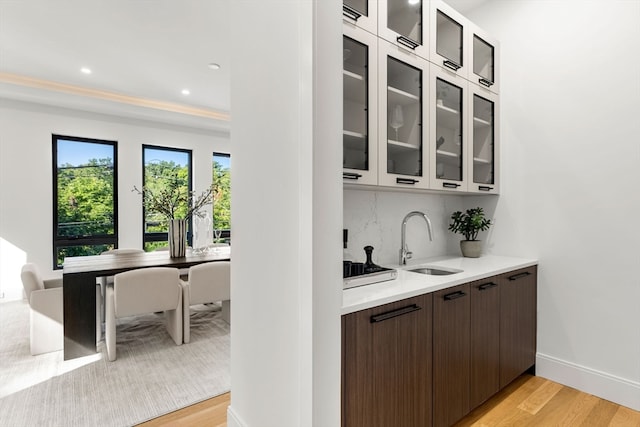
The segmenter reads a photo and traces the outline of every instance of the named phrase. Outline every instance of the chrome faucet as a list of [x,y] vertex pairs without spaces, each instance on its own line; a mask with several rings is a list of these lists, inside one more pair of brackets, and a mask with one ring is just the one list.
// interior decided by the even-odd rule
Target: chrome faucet
[[425,213],[417,211],[412,211],[405,216],[402,222],[401,231],[401,243],[400,256],[399,261],[400,265],[406,265],[406,260],[412,258],[412,252],[409,251],[406,242],[406,226],[408,219],[414,216],[418,216],[423,218],[426,222],[429,235],[430,241],[433,241],[432,234],[432,230],[431,221]]

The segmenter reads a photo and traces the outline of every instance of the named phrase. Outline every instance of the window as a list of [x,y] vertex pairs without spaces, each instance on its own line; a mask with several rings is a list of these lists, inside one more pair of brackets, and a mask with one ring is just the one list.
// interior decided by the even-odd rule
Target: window
[[214,188],[213,215],[213,223],[214,229],[222,229],[222,233],[221,237],[229,241],[230,239],[230,224],[231,214],[230,210],[231,196],[230,173],[230,155],[222,153],[213,153],[212,169],[213,173],[212,181]]
[[117,247],[118,236],[117,231],[117,142],[65,136],[52,135],[53,181],[53,269],[61,269],[65,256],[82,256],[99,254],[103,251]]
[[[191,151],[172,148],[143,145],[143,186],[152,189],[160,189],[170,181],[177,180],[186,193],[192,190],[191,184],[192,180],[191,173]],[[143,239],[145,252],[168,246],[168,223],[166,219],[156,213],[148,212],[143,207]],[[179,218],[187,212],[187,204],[179,208],[175,217]],[[188,244],[191,244],[191,238],[192,222],[189,220],[187,236]]]

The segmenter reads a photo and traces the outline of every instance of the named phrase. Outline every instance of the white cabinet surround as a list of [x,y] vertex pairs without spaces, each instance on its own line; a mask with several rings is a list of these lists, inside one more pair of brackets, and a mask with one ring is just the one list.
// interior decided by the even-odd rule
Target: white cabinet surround
[[[382,0],[376,3],[359,0],[345,0],[343,31],[343,185],[352,186],[387,187],[393,189],[428,190],[451,193],[472,194],[497,194],[499,190],[499,133],[499,42],[442,1]],[[357,6],[371,15],[377,10],[378,24],[375,30],[351,9]]]

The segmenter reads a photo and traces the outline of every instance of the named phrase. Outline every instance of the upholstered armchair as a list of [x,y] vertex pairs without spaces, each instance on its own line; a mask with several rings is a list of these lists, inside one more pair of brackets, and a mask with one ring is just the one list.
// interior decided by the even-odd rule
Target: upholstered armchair
[[177,345],[181,345],[183,340],[182,312],[183,308],[182,299],[182,290],[179,277],[179,272],[176,268],[162,267],[155,267],[132,270],[114,275],[114,284],[106,287],[106,305],[105,340],[109,362],[116,360],[116,319],[126,317],[149,313],[165,312],[166,326],[168,333]]
[[[27,263],[21,269],[21,279],[27,300],[30,306],[30,350],[32,355],[36,355],[63,349],[64,336],[63,325],[63,279],[43,279],[37,266],[32,263]],[[100,315],[99,308],[101,304],[100,286],[96,286],[96,335],[100,337]]]
[[230,261],[216,261],[197,265],[190,268],[188,274],[188,281],[181,281],[183,294],[183,306],[184,343],[190,343],[190,306],[221,301],[222,303],[222,317],[228,324],[230,321]]
[[[144,250],[135,248],[119,248],[102,252],[101,255],[126,255],[139,254],[144,253]],[[106,286],[113,283],[113,276],[104,276],[98,278],[98,282],[101,288],[102,298],[103,303],[106,301]],[[101,323],[104,323],[105,319],[105,309],[104,303],[102,307],[101,314]]]

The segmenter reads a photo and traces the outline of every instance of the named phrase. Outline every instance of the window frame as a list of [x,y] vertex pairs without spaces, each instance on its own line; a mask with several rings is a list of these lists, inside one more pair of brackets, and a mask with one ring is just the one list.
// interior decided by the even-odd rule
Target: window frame
[[[213,168],[214,157],[227,157],[230,161],[231,155],[230,153],[218,152],[214,151],[212,155],[212,167]],[[225,229],[224,231],[223,229],[220,237],[223,239],[227,239],[230,240],[231,236],[231,230],[229,229]],[[215,226],[214,215],[214,211],[215,207],[212,205],[211,209],[212,211],[212,224],[213,228]],[[213,185],[216,182],[212,182]],[[212,170],[212,174],[213,173],[213,169]]]
[[[143,188],[146,184],[145,179],[146,158],[145,153],[146,149],[150,149],[162,151],[170,151],[188,154],[188,192],[191,192],[193,188],[193,151],[189,149],[180,148],[147,144],[142,144],[142,182]],[[168,246],[168,232],[158,232],[146,233],[146,209],[143,202],[142,209],[142,248],[145,249],[147,243],[162,242],[167,242]],[[189,218],[187,228],[187,244],[192,246],[193,223],[192,218]]]
[[[53,196],[52,203],[52,258],[53,270],[58,270],[63,268],[57,264],[58,248],[64,247],[83,246],[112,245],[117,249],[119,236],[118,231],[119,227],[118,210],[118,142],[114,140],[103,140],[99,139],[52,134],[52,192]],[[59,221],[58,202],[58,140],[107,145],[112,146],[113,150],[113,219],[114,235],[105,234],[86,236],[58,236]]]

